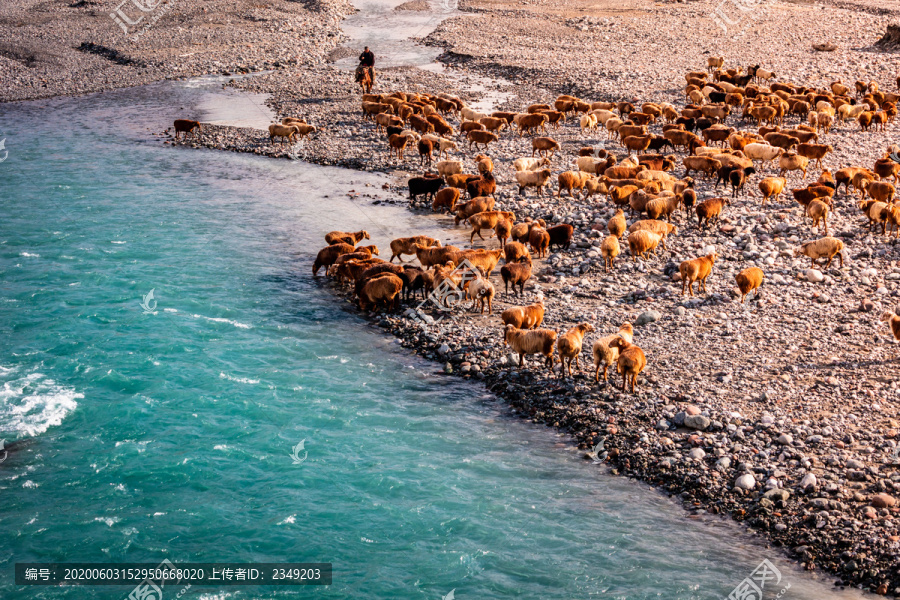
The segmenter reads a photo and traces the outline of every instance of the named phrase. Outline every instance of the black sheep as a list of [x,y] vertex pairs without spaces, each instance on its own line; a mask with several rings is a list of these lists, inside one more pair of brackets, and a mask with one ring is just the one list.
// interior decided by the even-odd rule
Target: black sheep
[[408,179],[409,195],[410,202],[420,195],[425,194],[427,199],[433,200],[437,191],[444,187],[445,183],[443,179],[435,175],[430,176],[416,177]]
[[560,224],[547,229],[547,232],[550,236],[549,248],[552,249],[553,246],[556,245],[564,249],[569,249],[574,231],[574,227],[569,224]]

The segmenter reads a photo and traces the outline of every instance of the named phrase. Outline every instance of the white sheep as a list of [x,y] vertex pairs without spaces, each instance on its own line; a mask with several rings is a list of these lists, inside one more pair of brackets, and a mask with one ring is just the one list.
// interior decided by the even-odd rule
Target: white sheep
[[744,147],[743,151],[746,157],[753,161],[759,161],[764,162],[773,161],[779,158],[785,151],[781,148],[775,147],[765,143],[751,143]]
[[595,174],[596,170],[596,165],[599,163],[606,163],[606,159],[599,159],[589,156],[580,156],[573,161],[579,171],[588,173]]
[[444,160],[434,164],[437,171],[440,176],[445,178],[453,175],[462,173],[462,161],[456,160]]
[[591,114],[586,114],[581,117],[580,122],[580,126],[582,133],[595,130],[597,127],[598,122],[596,116]]
[[487,117],[489,115],[472,110],[468,108],[463,108],[460,112],[463,121],[480,121],[480,119]]
[[536,187],[540,196],[543,196],[543,189],[549,181],[552,174],[551,169],[545,169],[541,171],[519,171],[515,173],[515,178],[519,188],[518,194],[522,195],[526,187]]
[[811,257],[813,267],[817,259],[827,257],[828,261],[825,268],[828,269],[835,255],[839,255],[840,264],[843,268],[843,255],[844,243],[840,240],[831,236],[827,236],[816,240],[807,242],[795,248],[794,253],[794,257],[804,256]]
[[522,157],[513,161],[512,166],[513,170],[517,172],[526,171],[533,171],[539,168],[551,164],[551,159],[547,157],[536,158],[528,157]]

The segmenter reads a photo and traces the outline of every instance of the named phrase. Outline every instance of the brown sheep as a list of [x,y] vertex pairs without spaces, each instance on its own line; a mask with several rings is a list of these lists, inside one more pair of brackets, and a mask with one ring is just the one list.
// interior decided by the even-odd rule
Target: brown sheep
[[420,164],[424,163],[431,166],[433,156],[434,144],[431,140],[422,139],[417,142],[417,147],[420,157]]
[[363,230],[358,232],[349,232],[333,231],[326,234],[325,239],[326,243],[330,244],[341,243],[349,244],[354,246],[363,240],[371,238],[367,231]]
[[519,286],[519,291],[515,294],[518,296],[524,293],[524,284],[532,275],[532,265],[530,257],[526,257],[525,262],[507,263],[501,269],[501,276],[504,282],[506,296],[509,296],[509,285],[511,284],[515,293],[517,283]]
[[586,333],[593,332],[594,328],[591,324],[584,322],[577,325],[558,338],[557,343],[557,349],[562,367],[561,374],[567,373],[571,378],[572,374],[571,366],[574,359],[576,369],[579,368],[579,358],[582,350],[583,340]]
[[530,254],[526,246],[520,242],[514,241],[506,243],[503,247],[505,262],[507,263],[522,261],[526,256],[530,258]]
[[514,353],[520,354],[519,368],[523,368],[525,354],[541,354],[546,357],[546,363],[551,372],[554,364],[553,351],[557,335],[557,331],[542,329],[527,331],[516,328],[508,324],[505,329],[505,340]]
[[608,380],[607,372],[610,365],[617,363],[619,352],[618,347],[611,347],[609,343],[618,338],[622,338],[629,342],[633,342],[633,328],[632,324],[626,322],[620,327],[618,333],[598,339],[593,344],[592,348],[593,360],[595,367],[595,382],[599,382],[599,372],[602,365],[604,372],[604,381]]
[[368,281],[386,273],[392,273],[400,277],[404,270],[403,266],[390,264],[391,263],[381,262],[361,272],[355,281],[354,290],[357,295]]
[[[698,219],[698,228],[703,227],[708,227],[713,221],[717,223],[724,207],[728,202],[727,198],[721,197],[706,199],[696,206],[696,212]],[[704,219],[706,222],[704,226]]]
[[772,199],[774,201],[778,201],[782,192],[783,192],[786,184],[786,179],[782,177],[766,177],[759,182],[759,188],[763,196],[762,205],[764,206],[767,200]]
[[436,211],[440,208],[447,208],[450,213],[454,212],[458,201],[461,195],[459,188],[449,187],[440,190],[436,193],[432,205],[432,210]]
[[453,135],[455,132],[452,126],[442,117],[436,114],[431,114],[426,117],[428,121],[434,128],[435,133],[442,136],[449,135]]
[[502,249],[491,250],[483,249],[470,249],[457,252],[453,258],[454,266],[459,266],[463,260],[467,261],[473,266],[478,267],[488,278],[497,265],[503,253]]
[[411,255],[417,254],[413,245],[418,245],[424,248],[434,247],[441,248],[441,242],[434,238],[422,235],[410,237],[398,238],[391,241],[390,246],[392,254],[388,262],[392,262],[395,257],[402,263],[403,262],[402,255],[406,254]]
[[290,141],[294,141],[295,137],[299,131],[299,126],[295,125],[291,125],[271,124],[268,129],[270,134],[270,142],[274,143],[274,139],[280,137],[282,138],[282,143]]
[[703,130],[701,136],[704,142],[708,145],[718,144],[724,147],[725,143],[735,131],[734,128],[723,125],[713,125],[713,126]]
[[609,191],[610,200],[617,206],[630,206],[630,199],[633,194],[638,191],[638,187],[631,185],[612,187]]
[[645,207],[645,211],[650,219],[658,219],[665,216],[666,221],[671,221],[670,215],[680,206],[683,197],[680,195],[666,196],[653,199],[648,202]]
[[339,255],[332,266],[340,265],[345,262],[353,260],[368,260],[372,258],[372,254],[367,250],[363,250],[361,251],[348,253]]
[[389,157],[392,156],[396,152],[398,160],[403,160],[403,151],[411,138],[407,136],[398,134],[394,134],[389,137]]
[[862,131],[867,132],[873,120],[874,112],[870,111],[866,111],[861,113],[858,117],[858,122]]
[[610,348],[614,347],[618,350],[619,354],[617,361],[617,371],[622,373],[623,378],[622,391],[626,392],[626,385],[630,380],[631,386],[631,394],[635,393],[636,380],[639,374],[643,371],[646,366],[646,358],[642,349],[626,340],[620,336],[610,342]]
[[462,190],[465,190],[470,182],[480,179],[478,175],[462,173],[451,175],[446,178],[447,186]]
[[605,272],[609,273],[614,269],[614,260],[620,253],[620,247],[617,235],[608,235],[601,244],[601,254],[604,259],[605,268]]
[[529,239],[528,241],[532,251],[540,258],[545,257],[549,249],[550,239],[549,233],[543,227],[533,227],[529,232]]
[[498,239],[501,248],[505,248],[507,241],[510,237],[513,226],[513,221],[505,219],[501,219],[494,228],[495,234]]
[[544,111],[539,114],[542,114],[547,117],[547,124],[553,125],[555,129],[558,129],[561,122],[566,122],[566,114],[558,111]]
[[496,190],[496,180],[491,171],[485,171],[480,178],[469,180],[466,185],[466,189],[471,199],[478,197],[483,197],[492,196]]
[[481,229],[494,229],[499,221],[506,219],[516,220],[513,212],[497,211],[487,211],[473,215],[468,219],[473,228],[470,238],[470,244],[474,243],[474,236],[477,234],[481,240],[485,240],[481,234]]
[[686,213],[689,217],[692,216],[694,209],[696,205],[697,201],[696,191],[688,186],[682,193],[682,204]]
[[186,138],[188,134],[196,135],[201,129],[201,125],[198,121],[182,119],[176,119],[174,122],[175,139],[179,140],[179,133],[183,134],[182,137]]
[[618,209],[614,216],[608,221],[607,226],[609,233],[617,238],[621,237],[625,233],[627,225],[624,213],[622,209]]
[[458,225],[462,222],[468,221],[469,217],[477,213],[493,210],[495,199],[492,197],[477,197],[467,202],[457,205],[456,214],[454,220],[455,225]]
[[822,168],[821,161],[828,152],[833,152],[833,148],[831,145],[808,143],[801,143],[797,148],[797,153],[801,156],[805,157],[811,160],[816,160],[816,168]]
[[433,279],[429,279],[430,274],[417,267],[405,266],[403,272],[398,275],[403,282],[403,294],[408,301],[411,296],[416,298],[416,292],[421,290],[423,299],[427,296],[425,296]]
[[483,145],[486,151],[489,144],[495,142],[499,139],[497,135],[488,131],[474,130],[467,134],[470,148],[474,144],[476,148]]
[[484,125],[487,131],[492,132],[499,131],[508,125],[507,120],[495,117],[485,117],[479,120],[479,122]]
[[851,180],[851,185],[860,193],[860,201],[864,198],[869,184],[873,182],[875,179],[874,173],[873,173],[867,169],[866,170],[856,173]]
[[672,170],[676,163],[675,157],[671,156],[666,156],[655,154],[643,154],[638,156],[639,164],[646,166],[648,170],[666,172]]
[[[629,135],[623,139],[622,144],[629,153],[634,153],[636,154],[644,151],[648,149],[653,135]],[[625,128],[624,125],[620,130]]]
[[816,261],[819,258],[827,257],[828,261],[825,268],[828,269],[835,255],[839,256],[841,268],[843,265],[843,253],[844,245],[842,241],[836,238],[829,236],[816,240],[804,243],[794,249],[794,257],[807,256],[811,258],[811,266],[815,267]]
[[627,122],[617,128],[616,133],[620,139],[624,140],[633,136],[642,136],[647,134],[647,128],[643,126],[634,125]]
[[652,219],[647,219],[634,222],[628,229],[628,233],[630,234],[636,231],[649,231],[658,234],[661,238],[660,242],[663,248],[666,249],[665,241],[670,234],[677,235],[677,227],[669,223]]
[[704,156],[687,156],[683,158],[683,163],[686,169],[683,177],[687,177],[692,171],[697,171],[704,174],[709,178],[713,175],[721,168],[722,164],[719,160]]
[[501,315],[502,322],[506,325],[512,325],[517,328],[526,330],[535,328],[541,325],[543,321],[545,312],[545,308],[542,301],[538,301],[537,303],[523,307],[512,307],[504,311]]
[[359,306],[360,310],[367,310],[370,306],[374,307],[376,312],[380,304],[384,304],[390,310],[395,310],[399,305],[399,295],[403,286],[403,282],[400,277],[392,273],[386,273],[367,282],[363,287],[359,294]]
[[827,237],[828,233],[828,229],[827,218],[829,210],[828,204],[817,199],[810,202],[806,209],[806,215],[810,217],[813,223],[813,227],[818,227],[819,221],[823,221],[824,231]]
[[570,197],[575,198],[573,189],[576,189],[583,193],[584,187],[588,180],[592,178],[591,174],[579,171],[567,171],[559,174],[558,179],[559,188],[557,196],[560,197],[563,190],[568,190]]
[[693,143],[702,141],[697,135],[689,131],[677,130],[664,131],[663,136],[671,142],[675,148],[680,148],[682,147],[686,149]]
[[[741,303],[743,304],[746,296],[754,290],[759,288],[764,278],[764,273],[759,267],[750,267],[738,273],[735,277],[738,287],[741,293]],[[757,296],[760,293],[757,290]]]
[[887,182],[877,181],[870,181],[865,188],[866,193],[874,200],[888,204],[892,202],[895,192],[895,187],[891,184]]
[[890,228],[886,231],[887,235],[893,234],[895,238],[900,238],[900,208],[896,205],[892,205],[885,208],[885,229],[888,225]]
[[870,230],[879,223],[881,223],[886,220],[886,211],[888,204],[870,199],[860,203],[860,208],[868,219],[868,229]]
[[886,179],[891,178],[896,184],[900,175],[900,163],[895,162],[889,158],[882,158],[877,160],[876,160],[873,171],[879,179]]
[[337,243],[327,246],[319,251],[312,267],[313,276],[317,275],[318,270],[322,267],[328,267],[334,264],[338,257],[344,254],[348,254],[357,250],[353,245],[342,243]]
[[634,178],[639,173],[647,170],[647,167],[643,165],[631,166],[620,165],[618,166],[614,166],[607,168],[602,175],[611,179],[627,179]]
[[559,143],[551,138],[547,137],[537,137],[532,140],[532,146],[533,148],[532,157],[534,157],[536,152],[542,157],[546,156],[549,151],[549,156],[553,156],[556,150],[561,150],[561,147]]
[[628,239],[628,243],[633,260],[636,264],[638,256],[645,260],[649,259],[645,254],[649,252],[655,254],[655,250],[662,239],[662,235],[646,230],[638,230],[629,234]]
[[[849,188],[855,176],[860,173],[870,173],[869,170],[863,167],[849,167],[838,170],[834,173],[834,177],[836,185],[835,192],[839,191],[841,185],[845,185],[845,192],[849,194]],[[871,173],[873,180],[875,175]]]
[[494,168],[493,161],[489,156],[482,154],[478,154],[475,158],[476,165],[478,169],[479,173],[484,174],[489,172],[493,174]]
[[534,221],[529,220],[518,224],[513,227],[512,234],[512,239],[517,242],[528,243],[531,231],[534,227],[538,226],[546,228],[546,222],[542,219],[538,219]]
[[326,273],[327,276],[337,278],[338,281],[357,281],[362,274],[371,267],[385,263],[381,260],[376,258],[361,259],[347,261],[340,264],[335,264],[329,267]]
[[474,131],[486,131],[485,127],[482,123],[475,121],[466,121],[460,125],[460,130],[459,135],[466,135]]
[[520,136],[528,132],[534,131],[536,133],[538,129],[546,132],[546,125],[548,122],[550,117],[546,114],[540,113],[532,113],[530,114],[524,114],[516,115],[513,119],[513,123],[518,126]]
[[684,295],[686,290],[690,290],[690,294],[693,298],[693,282],[698,281],[698,294],[701,290],[706,294],[706,280],[711,273],[713,265],[718,255],[714,252],[706,256],[684,261],[680,264],[679,269],[682,281],[682,295]]
[[547,232],[550,237],[549,246],[550,250],[555,245],[567,250],[569,249],[574,232],[574,227],[569,224],[560,224],[547,228]]
[[[895,340],[900,340],[900,316],[890,311],[885,311],[881,317],[881,321],[887,322]],[[898,78],[898,83],[900,83],[900,78]]]
[[456,255],[462,249],[451,245],[443,247],[432,247],[414,243],[410,246],[415,253],[417,258],[424,269],[428,269],[435,266],[444,264],[454,259]]
[[480,305],[480,311],[483,316],[485,307],[487,306],[489,314],[492,314],[492,304],[496,291],[492,283],[482,273],[476,280],[467,282],[466,291],[467,297],[473,300],[472,306],[468,309],[474,312],[476,305]]

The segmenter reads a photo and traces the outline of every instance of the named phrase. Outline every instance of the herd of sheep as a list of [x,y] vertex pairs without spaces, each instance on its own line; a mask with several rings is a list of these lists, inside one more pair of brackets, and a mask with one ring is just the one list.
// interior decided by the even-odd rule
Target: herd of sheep
[[[330,232],[312,267],[314,276],[323,266],[330,277],[353,284],[361,309],[397,309],[401,298],[458,286],[472,302],[470,309],[492,312],[496,292],[490,278],[503,257],[500,273],[506,293],[520,296],[533,274],[533,258],[543,258],[553,246],[568,250],[575,228],[565,223],[549,226],[541,219],[517,222],[514,212],[495,210],[494,160],[486,153],[501,135],[531,136],[531,154],[510,163],[519,196],[533,189],[541,196],[551,183],[553,161],[563,146],[549,134],[575,117],[582,134],[606,137],[606,143],[580,148],[567,169],[557,175],[557,196],[604,197],[618,210],[606,225],[609,233],[600,246],[606,271],[614,270],[624,236],[633,261],[645,260],[678,229],[671,221],[677,210],[696,217],[698,229],[714,225],[733,199],[747,193],[745,186],[756,175],[763,203],[779,200],[787,185],[786,174],[797,170],[805,181],[809,168],[822,169],[815,182],[789,191],[814,228],[822,227],[826,236],[798,245],[793,254],[826,261],[826,269],[837,256],[843,268],[844,242],[827,234],[835,193],[858,194],[858,205],[870,229],[880,227],[882,235],[900,235],[900,210],[894,186],[900,176],[899,147],[893,146],[873,165],[850,165],[831,172],[821,162],[834,148],[819,141],[851,119],[864,131],[882,129],[896,118],[899,95],[879,90],[876,82],[857,82],[854,90],[838,81],[825,90],[773,81],[776,75],[757,66],[725,69],[718,58],[710,58],[707,70],[686,73],[685,105],[681,110],[669,103],[590,102],[571,96],[560,96],[551,104],[533,104],[520,113],[497,111],[489,115],[476,112],[455,96],[411,93],[363,94],[362,116],[386,136],[387,152],[404,161],[404,151],[414,147],[427,172],[408,181],[410,200],[423,195],[435,211],[447,211],[472,227],[470,243],[490,229],[500,242],[497,250],[444,246],[433,237],[417,236],[392,240],[390,261],[379,260],[376,246],[357,246],[370,235],[366,232]],[[542,301],[502,312],[504,338],[523,366],[525,355],[541,354],[551,370],[558,353],[561,376],[572,375],[572,362],[577,370],[585,336],[595,329],[590,323],[579,323],[564,333],[542,328],[545,306]],[[592,347],[595,380],[613,364],[633,393],[638,376],[646,366],[646,356],[634,342],[632,325],[626,323],[615,333],[596,340]],[[682,262],[673,278],[682,282],[682,294],[704,293],[718,256],[713,252]],[[766,274],[758,267],[748,267],[735,276],[742,301],[762,284]],[[693,176],[731,187],[730,194],[699,200]],[[291,137],[305,123],[284,122],[269,133]],[[474,154],[475,174],[464,173],[464,160],[449,157],[467,150]],[[888,311],[882,317],[900,340],[900,317]],[[419,266],[393,264],[404,255],[415,255]],[[616,156],[605,145],[620,143],[627,154]],[[458,267],[464,263],[475,272],[467,278]],[[639,218],[628,226],[625,210]],[[680,177],[672,173],[680,164],[684,170]],[[464,136],[468,147],[456,144]]]

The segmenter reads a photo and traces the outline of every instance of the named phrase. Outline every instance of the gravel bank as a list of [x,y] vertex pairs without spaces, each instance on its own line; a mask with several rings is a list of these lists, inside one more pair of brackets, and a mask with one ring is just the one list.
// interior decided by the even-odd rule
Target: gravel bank
[[322,66],[343,37],[339,22],[354,10],[348,0],[308,0],[300,3],[283,0],[252,1],[196,0],[147,0],[142,6],[155,8],[144,13],[130,2],[121,5],[121,26],[109,15],[116,12],[117,3],[92,0],[53,2],[26,0],[0,4],[0,102],[79,94],[209,74],[228,74]]

